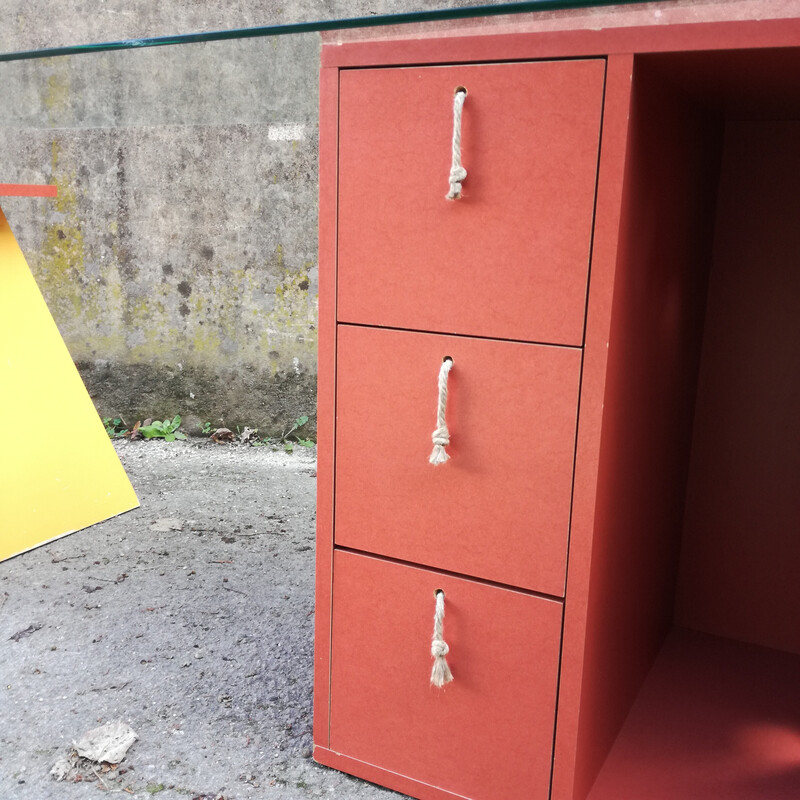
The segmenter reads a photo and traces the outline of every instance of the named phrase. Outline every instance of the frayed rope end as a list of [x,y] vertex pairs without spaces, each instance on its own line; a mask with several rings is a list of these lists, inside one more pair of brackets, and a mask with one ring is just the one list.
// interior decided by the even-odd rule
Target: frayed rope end
[[450,200],[456,200],[461,199],[461,195],[462,187],[460,183],[452,184],[450,190],[445,197],[445,199]]
[[433,450],[429,458],[429,462],[434,466],[442,464],[448,461],[450,457],[446,451],[443,445],[435,444]]
[[430,681],[433,687],[440,688],[446,684],[453,681],[453,676],[445,658],[444,656],[435,658]]

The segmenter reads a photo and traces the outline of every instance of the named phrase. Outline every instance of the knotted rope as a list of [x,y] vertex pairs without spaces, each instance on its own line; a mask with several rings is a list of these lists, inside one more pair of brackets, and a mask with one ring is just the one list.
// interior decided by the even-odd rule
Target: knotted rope
[[431,436],[434,446],[428,461],[434,465],[445,463],[449,458],[445,448],[450,443],[449,432],[446,422],[445,414],[447,401],[448,381],[448,375],[453,365],[453,360],[447,356],[443,361],[439,372],[438,385],[437,427]]
[[449,177],[450,189],[445,198],[452,200],[461,198],[462,182],[466,177],[467,173],[461,162],[461,132],[462,112],[467,92],[466,88],[460,87],[456,91],[454,96],[453,113],[454,118],[452,144],[452,162]]
[[439,688],[452,681],[453,677],[446,659],[449,649],[447,644],[443,639],[444,601],[445,594],[442,590],[435,591],[436,603],[434,621],[434,628],[431,649],[431,653],[434,659],[430,681],[433,686]]

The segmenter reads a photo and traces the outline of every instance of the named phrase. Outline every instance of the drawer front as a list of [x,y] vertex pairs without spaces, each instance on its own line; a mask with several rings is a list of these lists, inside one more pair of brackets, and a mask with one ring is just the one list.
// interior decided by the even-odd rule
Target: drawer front
[[[335,544],[559,596],[564,592],[580,361],[580,351],[566,348],[339,325],[338,338]],[[449,461],[436,467],[428,463],[436,421],[438,372],[444,355],[452,358],[446,416],[450,434]]]
[[[343,321],[420,330],[577,345],[582,342],[604,79],[603,60],[465,66],[352,70],[341,73],[339,151],[338,318]],[[462,84],[468,91],[462,118],[462,162],[468,173],[460,200],[448,200],[454,89]]]
[[[562,606],[557,602],[347,552],[336,552],[334,563],[330,749],[382,768],[476,800],[545,800],[549,794]],[[455,680],[438,689],[430,685],[434,590],[445,591],[444,639],[450,648],[447,660]]]

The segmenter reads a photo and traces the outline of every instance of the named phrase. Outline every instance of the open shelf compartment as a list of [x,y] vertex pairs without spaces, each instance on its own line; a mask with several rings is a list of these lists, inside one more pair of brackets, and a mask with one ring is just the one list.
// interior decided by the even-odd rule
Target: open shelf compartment
[[568,796],[593,800],[788,800],[800,796],[800,314],[800,98],[797,52],[775,50],[648,55],[635,60],[617,260],[616,264],[589,578],[575,779]]

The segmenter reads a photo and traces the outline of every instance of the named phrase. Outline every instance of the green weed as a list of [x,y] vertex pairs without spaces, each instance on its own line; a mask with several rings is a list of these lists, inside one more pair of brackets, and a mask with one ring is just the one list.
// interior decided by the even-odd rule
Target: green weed
[[282,436],[280,442],[283,446],[286,452],[293,452],[295,444],[305,447],[314,447],[313,440],[304,438],[296,433],[301,428],[306,425],[309,419],[308,415],[300,415]]
[[138,428],[139,434],[146,439],[161,438],[168,442],[174,441],[177,439],[187,439],[186,435],[178,430],[181,424],[181,415],[176,415],[172,420],[154,421],[150,424]]
[[127,425],[121,417],[118,416],[113,418],[103,418],[103,423],[109,437],[113,439],[122,437],[128,430]]

